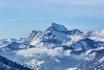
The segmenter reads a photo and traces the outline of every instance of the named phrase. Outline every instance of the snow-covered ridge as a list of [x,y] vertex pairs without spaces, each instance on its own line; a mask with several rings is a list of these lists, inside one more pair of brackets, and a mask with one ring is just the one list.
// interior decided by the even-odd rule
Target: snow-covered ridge
[[[86,33],[83,32],[78,29],[69,30],[64,26],[59,24],[53,23],[44,31],[33,30],[29,35],[27,38],[22,38],[19,40],[15,39],[7,40],[6,39],[0,40],[0,55],[7,58],[8,59],[14,62],[20,63],[22,65],[26,66],[35,70],[51,70],[49,69],[56,70],[78,70],[76,69],[84,70],[88,70],[85,68],[83,66],[83,62],[86,62],[86,64],[90,64],[91,61],[92,63],[91,65],[97,64],[102,66],[102,65],[104,61],[104,30],[95,32],[94,31],[90,31]],[[95,70],[93,69],[87,69],[89,70]],[[96,69],[100,69],[99,67]],[[104,67],[103,69],[100,70],[104,70]],[[88,66],[89,68],[91,67],[89,66]],[[94,62],[95,60],[95,64]]]
[[29,39],[30,45],[44,46],[42,45],[47,46],[48,44],[47,43],[54,45],[52,46],[57,46],[55,45],[59,46],[63,44],[63,43],[67,43],[71,41],[73,42],[71,43],[78,41],[79,41],[79,40],[84,38],[84,36],[83,32],[77,29],[69,30],[64,26],[59,24],[53,23],[43,32],[37,31],[36,30],[31,32],[28,39]]

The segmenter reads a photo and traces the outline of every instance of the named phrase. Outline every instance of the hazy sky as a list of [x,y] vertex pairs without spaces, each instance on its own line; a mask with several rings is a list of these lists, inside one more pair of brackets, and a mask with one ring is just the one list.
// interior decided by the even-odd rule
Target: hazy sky
[[35,29],[41,30],[45,30],[52,22],[56,22],[56,23],[64,25],[70,29],[74,28],[78,28],[84,31],[92,30],[99,30],[104,28],[104,0],[0,0],[0,39],[5,38],[17,38],[26,36],[28,33]]

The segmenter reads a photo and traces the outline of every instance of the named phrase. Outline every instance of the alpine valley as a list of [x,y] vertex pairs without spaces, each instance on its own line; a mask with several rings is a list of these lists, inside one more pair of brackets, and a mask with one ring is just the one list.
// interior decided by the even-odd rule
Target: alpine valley
[[95,31],[83,32],[78,29],[69,30],[64,26],[59,24],[53,23],[44,31],[33,30],[28,36],[28,37],[18,39],[20,40],[15,39],[7,40],[9,39],[4,39],[0,40],[0,70],[104,70],[104,30],[99,31]]

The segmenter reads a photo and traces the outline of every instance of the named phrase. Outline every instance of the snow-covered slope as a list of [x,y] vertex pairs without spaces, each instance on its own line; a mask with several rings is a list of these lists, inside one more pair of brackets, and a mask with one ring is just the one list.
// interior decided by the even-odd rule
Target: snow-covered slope
[[94,32],[92,34],[90,37],[90,39],[97,40],[95,41],[100,41],[104,42],[104,28],[103,30]]
[[31,32],[27,38],[22,38],[19,40],[15,39],[7,40],[6,39],[0,40],[0,56],[2,56],[12,61],[29,68],[36,70],[79,70],[96,70],[101,69],[99,70],[104,70],[104,34],[104,30],[96,32],[92,31],[85,33],[81,31],[78,29],[69,30],[64,26],[59,24],[53,23],[44,31],[40,31],[34,30]]
[[39,43],[41,40],[43,36],[43,33],[44,32],[35,30],[31,32],[28,37],[26,41],[27,43],[28,44],[33,45],[33,46]]
[[83,32],[77,29],[69,30],[62,25],[54,23],[52,23],[44,32],[38,31],[34,30],[36,31],[32,31],[32,33],[30,33],[29,37],[27,38],[29,39],[27,39],[31,46],[32,45],[35,46],[33,45],[40,46],[45,46],[48,47],[46,46],[50,47],[48,46],[53,47],[60,46],[64,43],[65,44],[71,44],[80,40],[84,38],[84,36]]
[[0,48],[6,47],[9,43],[10,45],[10,43],[7,39],[4,39],[0,40]]
[[85,59],[81,65],[80,66],[80,70],[104,70],[104,47],[98,47],[100,48],[92,49],[91,49],[85,53]]
[[72,47],[76,50],[80,50],[85,51],[91,49],[97,48],[101,46],[104,46],[104,42],[96,41],[92,40],[88,38],[84,38],[86,39],[82,39],[77,42],[72,44],[71,47]]

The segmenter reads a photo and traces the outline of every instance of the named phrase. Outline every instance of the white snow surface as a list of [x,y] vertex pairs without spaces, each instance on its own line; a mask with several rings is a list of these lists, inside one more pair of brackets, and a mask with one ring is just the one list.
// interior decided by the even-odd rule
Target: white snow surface
[[[87,49],[88,45],[85,41],[81,41],[79,40],[84,39],[84,36],[82,35],[69,35],[66,33],[64,33],[68,31],[64,26],[53,23],[45,32],[41,32],[37,33],[34,37],[34,33],[32,34],[33,38],[30,38],[29,42],[30,41],[31,41],[29,45],[33,45],[34,47],[34,45],[37,47],[32,48],[28,48],[30,47],[26,45],[21,45],[17,47],[22,48],[24,49],[18,50],[6,51],[6,47],[9,43],[8,41],[7,44],[5,40],[0,42],[0,48],[3,48],[4,46],[4,49],[0,49],[0,55],[5,57],[10,60],[18,63],[22,65],[27,66],[34,69],[35,70],[50,70],[50,68],[54,70],[77,70],[77,68],[81,63],[84,60],[90,61],[94,59],[96,55],[96,52],[90,53],[93,51],[98,51],[104,49],[104,47],[100,47],[95,49]],[[73,50],[63,50],[63,48],[61,47],[57,47],[56,46],[54,43],[50,44],[51,43],[46,43],[47,45],[47,47],[44,46],[41,42],[38,48],[37,45],[42,39],[43,37],[49,33],[51,33],[51,31],[53,35],[56,35],[54,36],[47,36],[44,38],[49,39],[57,39],[57,40],[62,42],[63,45],[64,43],[68,45],[69,46],[73,44],[74,43],[76,44],[72,47],[76,50],[75,51],[83,50],[82,47],[83,45],[85,49],[86,49],[88,50],[84,53],[78,55],[76,54],[71,54],[71,51]],[[95,41],[99,41],[104,42],[104,30],[100,30],[102,31],[98,31],[94,33],[92,33],[94,34],[90,36],[92,37],[87,37]],[[104,61],[104,57],[103,57],[97,62],[102,63]],[[55,47],[57,48],[53,48],[54,45]],[[49,47],[51,48],[46,48],[48,47]],[[15,45],[14,47],[16,47]],[[78,42],[79,41],[81,42]]]
[[66,70],[78,70],[76,67],[74,68],[69,68]]
[[90,37],[89,38],[96,41],[100,41],[104,42],[104,29],[102,29],[102,30],[94,32],[92,36]]
[[104,62],[104,57],[103,57],[97,62],[101,63]]

